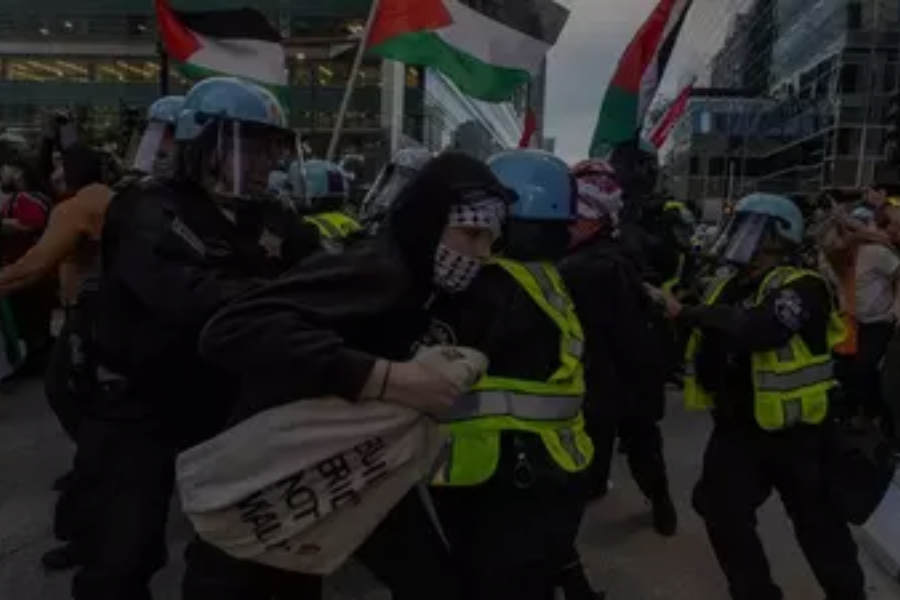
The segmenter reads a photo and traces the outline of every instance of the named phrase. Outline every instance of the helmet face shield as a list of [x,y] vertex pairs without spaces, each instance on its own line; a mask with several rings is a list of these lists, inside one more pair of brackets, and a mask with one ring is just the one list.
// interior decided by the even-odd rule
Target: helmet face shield
[[366,195],[362,203],[360,215],[363,220],[369,220],[385,213],[394,203],[401,193],[417,175],[418,171],[412,168],[395,164],[389,164],[380,174]]
[[722,258],[725,262],[739,266],[749,265],[762,247],[776,219],[768,215],[748,213],[737,213],[728,223],[713,247],[713,253]]
[[270,174],[279,169],[280,165],[300,160],[300,150],[296,135],[292,131],[271,126],[228,120],[222,120],[213,126],[214,145],[206,151],[212,151],[212,160],[208,161],[216,178],[214,193],[221,196],[247,200],[272,197],[270,186]]
[[140,135],[136,133],[129,145],[130,153],[126,163],[132,170],[147,174],[168,174],[172,172],[175,148],[173,138],[173,129],[171,125],[157,121],[151,121]]

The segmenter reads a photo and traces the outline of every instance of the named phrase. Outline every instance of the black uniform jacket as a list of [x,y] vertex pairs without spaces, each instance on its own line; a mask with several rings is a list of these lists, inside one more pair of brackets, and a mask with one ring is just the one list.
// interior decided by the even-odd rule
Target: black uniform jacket
[[304,230],[294,227],[295,216],[264,205],[240,210],[236,225],[198,187],[186,182],[160,183],[149,179],[131,184],[116,195],[107,210],[101,245],[102,266],[92,314],[96,317],[96,356],[100,366],[120,379],[115,399],[101,397],[93,408],[96,418],[172,419],[183,430],[205,429],[221,415],[233,394],[228,375],[211,369],[196,353],[197,337],[208,318],[226,303],[264,279],[278,274],[318,241],[307,238]]
[[728,282],[713,306],[685,307],[678,318],[703,333],[703,342],[696,360],[698,382],[707,390],[715,394],[717,418],[753,423],[753,388],[751,374],[751,357],[753,353],[781,348],[796,334],[800,335],[812,352],[817,354],[827,352],[827,328],[832,302],[828,286],[821,278],[805,276],[770,292],[759,306],[754,305],[759,287],[765,275],[749,279],[734,278]]

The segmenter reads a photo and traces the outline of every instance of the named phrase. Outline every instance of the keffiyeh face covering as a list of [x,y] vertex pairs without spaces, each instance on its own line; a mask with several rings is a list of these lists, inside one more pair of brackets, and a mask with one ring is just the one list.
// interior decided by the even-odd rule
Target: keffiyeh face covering
[[[467,256],[440,243],[435,254],[434,277],[434,284],[444,291],[452,293],[464,290],[474,281],[482,266],[482,261],[478,258]],[[448,219],[448,226],[484,229],[490,231],[495,239],[499,237],[502,229],[505,212],[505,203],[499,199],[487,198],[474,203],[468,203],[453,206]]]

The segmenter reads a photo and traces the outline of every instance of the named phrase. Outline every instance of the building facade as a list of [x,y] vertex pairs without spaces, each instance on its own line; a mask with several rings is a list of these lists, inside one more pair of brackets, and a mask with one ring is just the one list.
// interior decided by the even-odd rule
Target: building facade
[[[166,89],[172,93],[183,92],[191,83],[174,68],[167,68],[157,43],[152,3],[145,0],[97,0],[79,5],[63,0],[6,0],[0,4],[0,128],[24,132],[36,129],[46,111],[62,108],[73,110],[89,137],[99,140],[115,139],[122,129],[123,115],[143,110]],[[466,98],[440,76],[418,69],[367,57],[363,63],[346,117],[339,153],[383,157],[401,136],[436,148],[454,137],[456,128],[470,122],[497,147],[517,142],[524,102],[483,106]],[[286,99],[291,119],[315,155],[325,153],[348,79],[370,0],[258,0],[253,6],[266,14],[287,39],[289,83]],[[204,0],[203,10],[239,6],[232,0]]]
[[[857,189],[871,182],[877,167],[882,161],[887,109],[891,91],[897,87],[900,64],[900,3],[884,0],[818,0],[815,10],[809,10],[809,0],[756,0],[747,12],[737,18],[737,25],[712,61],[711,84],[716,88],[728,90],[733,96],[724,112],[741,112],[741,118],[712,120],[713,135],[729,141],[715,163],[734,164],[734,195],[760,190],[789,194],[815,194],[824,188]],[[684,120],[682,140],[700,139],[700,117],[690,113]],[[685,160],[673,155],[668,160],[674,165],[671,176],[694,176]],[[691,145],[683,143],[671,150],[691,155]],[[744,31],[758,31],[748,38]]]

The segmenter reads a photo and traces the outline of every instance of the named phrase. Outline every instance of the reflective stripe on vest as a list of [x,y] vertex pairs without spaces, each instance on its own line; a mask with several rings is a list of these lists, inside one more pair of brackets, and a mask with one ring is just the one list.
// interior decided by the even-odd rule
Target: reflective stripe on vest
[[345,237],[360,229],[360,225],[350,217],[338,212],[329,212],[305,217],[305,221],[315,226],[323,237],[330,239],[337,239]]
[[444,422],[456,422],[485,417],[506,416],[524,420],[539,421],[559,421],[572,419],[578,416],[582,403],[582,397],[564,396],[552,397],[517,393],[497,390],[474,392],[463,396],[452,409],[441,414],[438,419]]
[[583,332],[574,310],[574,306],[558,273],[552,265],[543,263],[520,263],[499,259],[494,263],[510,274],[560,330],[560,366],[547,381],[532,381],[487,375],[450,411],[439,416],[449,434],[448,446],[433,475],[433,485],[473,486],[486,482],[496,471],[500,458],[500,434],[504,431],[524,431],[540,436],[546,451],[563,471],[576,472],[586,469],[593,457],[593,446],[585,431],[581,410],[584,392],[583,368],[581,358],[584,348]]
[[684,253],[679,253],[678,262],[675,272],[671,278],[665,281],[662,285],[662,289],[671,293],[677,285],[680,283],[684,273],[686,258]]
[[[802,423],[819,424],[828,414],[828,391],[836,385],[833,376],[833,365],[830,352],[814,356],[800,336],[795,334],[783,347],[773,350],[753,353],[751,359],[755,400],[754,410],[758,424],[765,430],[776,430]],[[697,329],[691,336],[686,355],[685,402],[690,409],[712,408],[714,404],[713,396],[701,388],[696,378],[695,360],[702,342],[702,333]],[[758,289],[754,302],[757,306],[764,301],[768,294],[797,279],[807,276],[819,277],[817,273],[786,267],[778,267],[769,274]],[[838,311],[832,306],[828,324],[827,340],[829,348],[835,347],[843,338],[845,331]],[[703,302],[708,305],[714,304],[731,277],[717,280],[707,291]]]
[[552,320],[560,330],[560,367],[546,382],[524,381],[487,375],[476,385],[475,390],[495,390],[519,392],[538,395],[543,394],[558,397],[562,395],[583,396],[584,390],[583,369],[581,360],[584,350],[584,334],[565,286],[555,268],[547,263],[520,263],[499,258],[493,262],[509,273]]

